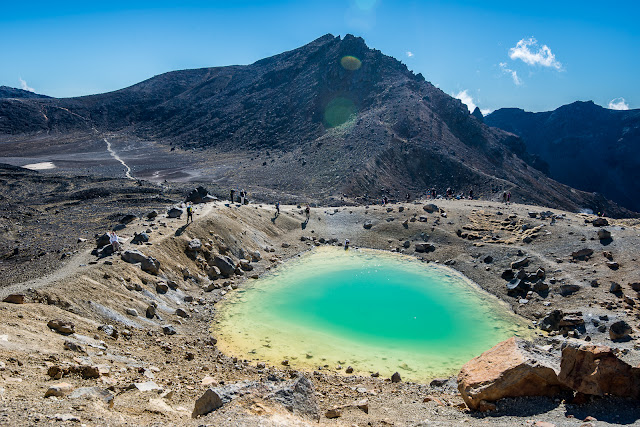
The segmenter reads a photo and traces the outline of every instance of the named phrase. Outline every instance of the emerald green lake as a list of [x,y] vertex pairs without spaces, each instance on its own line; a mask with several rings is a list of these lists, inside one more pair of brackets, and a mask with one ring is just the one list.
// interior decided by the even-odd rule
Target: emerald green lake
[[333,371],[337,365],[351,366],[359,373],[379,372],[386,377],[398,370],[404,379],[423,380],[438,376],[454,374],[464,363],[501,341],[515,335],[528,335],[528,329],[524,320],[514,315],[494,297],[485,293],[459,273],[447,267],[425,263],[410,257],[379,251],[322,247],[304,254],[234,293],[219,307],[218,320],[212,329],[222,350],[243,359],[254,359],[278,364],[285,358],[296,368],[316,369],[325,365]]

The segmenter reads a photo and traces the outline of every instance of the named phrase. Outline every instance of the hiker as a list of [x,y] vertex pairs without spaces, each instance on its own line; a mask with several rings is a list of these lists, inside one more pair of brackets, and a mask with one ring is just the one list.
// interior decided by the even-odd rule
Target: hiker
[[309,221],[310,217],[310,207],[308,203],[305,208],[306,220]]
[[112,246],[113,252],[119,252],[120,250],[120,246],[119,239],[115,232],[111,231],[109,234],[109,240]]
[[503,203],[507,203],[507,195],[506,191],[504,192],[503,193]]
[[244,205],[245,203],[245,199],[246,193],[244,189],[243,188],[240,192],[240,201],[241,205]]
[[410,193],[407,193],[406,198],[407,203],[411,202],[410,201],[410,197],[411,199]]
[[469,192],[469,199],[473,200],[473,189],[470,189]]
[[232,189],[230,191],[230,199],[231,203],[234,203],[234,199],[235,191],[236,190]]
[[346,239],[344,245],[346,251],[349,247],[350,242],[349,239]]
[[387,196],[383,196],[383,205],[384,205],[388,204],[388,200]]
[[276,216],[279,216],[280,212],[280,203],[278,200],[275,205],[276,211]]
[[510,190],[507,194],[507,203],[510,203],[511,194]]
[[187,225],[189,222],[190,219],[192,223],[193,221],[193,208],[191,204],[189,203],[186,208],[187,214]]

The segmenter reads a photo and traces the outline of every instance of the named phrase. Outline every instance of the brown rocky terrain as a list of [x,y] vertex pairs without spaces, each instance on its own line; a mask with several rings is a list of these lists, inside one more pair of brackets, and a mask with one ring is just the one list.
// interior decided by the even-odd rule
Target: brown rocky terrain
[[[521,204],[505,204],[484,200],[425,200],[407,203],[312,208],[311,219],[303,230],[304,214],[297,205],[282,205],[282,214],[275,219],[273,204],[252,203],[244,206],[218,201],[196,205],[195,222],[186,226],[184,218],[168,218],[168,210],[186,196],[188,189],[170,184],[159,194],[135,189],[163,188],[128,180],[75,180],[67,201],[52,201],[46,197],[55,183],[38,172],[6,171],[25,174],[4,185],[5,227],[11,227],[13,244],[21,247],[52,229],[65,239],[53,239],[42,251],[55,253],[57,244],[71,255],[42,262],[48,255],[3,260],[7,280],[0,289],[0,299],[14,295],[0,305],[0,422],[5,424],[170,425],[476,425],[581,425],[584,419],[592,425],[638,423],[640,409],[634,397],[610,396],[606,383],[584,383],[572,368],[583,355],[564,356],[566,345],[601,344],[617,350],[584,359],[613,366],[613,355],[635,367],[640,362],[636,342],[640,306],[637,263],[640,234],[637,220],[606,219],[609,225],[601,226],[602,218]],[[563,357],[561,377],[580,390],[549,397],[516,397],[497,400],[495,410],[485,413],[468,410],[454,378],[419,384],[327,369],[306,372],[272,361],[253,360],[247,355],[222,354],[208,331],[225,296],[286,260],[334,238],[341,242],[348,238],[353,246],[403,252],[428,262],[443,263],[459,271],[529,320],[536,335],[531,354],[544,353],[548,359]],[[124,254],[95,256],[96,237],[117,224],[127,212],[136,216],[117,232],[123,238]],[[629,332],[611,327],[623,319],[631,328],[629,339],[612,341],[612,329],[623,337]],[[79,201],[76,193],[103,186],[102,196]],[[16,194],[29,195],[32,217],[24,214]],[[233,268],[225,278],[222,266],[215,263],[217,258],[228,257]],[[144,232],[149,241],[138,246],[132,240]],[[193,419],[193,409],[216,409]],[[65,185],[65,177],[58,177],[55,185]],[[138,257],[142,264],[124,261]],[[155,208],[157,217],[146,217]],[[55,208],[41,208],[37,201]]]

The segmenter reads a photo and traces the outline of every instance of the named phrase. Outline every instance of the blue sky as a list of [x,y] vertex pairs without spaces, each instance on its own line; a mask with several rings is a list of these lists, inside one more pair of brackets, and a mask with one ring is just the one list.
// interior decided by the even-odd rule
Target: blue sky
[[363,37],[368,45],[400,60],[444,91],[484,110],[492,110],[503,107],[519,107],[531,111],[546,111],[577,100],[592,100],[600,105],[618,108],[640,108],[640,85],[637,76],[640,69],[640,2],[623,0],[607,3],[591,1],[420,1],[386,0],[262,1],[258,0],[216,1],[119,1],[100,2],[74,1],[27,1],[4,2],[0,8],[0,85],[29,88],[39,93],[60,97],[83,95],[115,90],[170,70],[249,63],[303,45],[327,33],[343,36],[348,33]]

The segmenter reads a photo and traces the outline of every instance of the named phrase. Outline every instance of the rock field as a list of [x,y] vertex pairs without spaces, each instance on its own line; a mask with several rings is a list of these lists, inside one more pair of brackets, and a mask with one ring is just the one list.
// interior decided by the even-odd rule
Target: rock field
[[[169,210],[177,205],[165,199],[119,210],[121,218],[92,217],[85,234],[81,212],[68,210],[70,223],[61,230],[74,249],[56,253],[40,271],[37,257],[14,261],[2,258],[7,279],[0,290],[0,388],[0,424],[13,425],[342,425],[555,425],[575,426],[638,423],[640,386],[638,330],[640,319],[639,221],[617,220],[530,206],[475,200],[423,200],[386,205],[312,207],[308,224],[301,205],[282,205],[279,217],[272,204],[251,203],[243,206],[208,197],[209,202],[195,205],[195,221],[186,225],[186,213]],[[532,343],[512,338],[468,363],[456,377],[419,384],[402,381],[402,369],[392,378],[378,377],[324,367],[313,372],[297,371],[295,364],[269,363],[219,351],[209,331],[219,303],[229,294],[294,256],[319,245],[341,245],[348,238],[352,248],[367,247],[404,253],[456,269],[530,321],[535,338]],[[116,224],[123,250],[115,254],[102,234]],[[41,226],[33,222],[32,233],[57,219],[55,210],[38,210]],[[13,275],[16,268],[31,269],[32,274]],[[16,227],[11,218],[4,218],[5,227]]]

